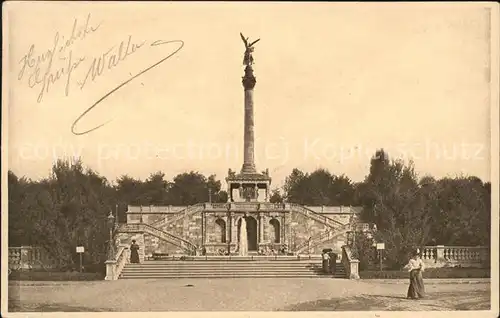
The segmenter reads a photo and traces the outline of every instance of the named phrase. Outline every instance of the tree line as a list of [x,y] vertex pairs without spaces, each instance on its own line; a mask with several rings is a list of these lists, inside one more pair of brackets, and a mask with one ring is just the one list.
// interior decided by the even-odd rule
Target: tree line
[[[286,179],[282,188],[272,191],[270,202],[286,202],[310,205],[363,206],[362,221],[377,224],[377,239],[386,242],[388,261],[396,263],[410,247],[428,245],[489,245],[490,235],[490,207],[491,187],[489,182],[484,183],[479,178],[467,176],[446,177],[438,180],[430,176],[419,177],[414,170],[413,164],[391,159],[382,149],[372,157],[369,173],[362,182],[354,182],[343,174],[335,175],[325,169],[318,169],[309,174],[294,168]],[[9,222],[9,246],[34,245],[44,247],[58,263],[60,267],[74,266],[78,260],[74,247],[80,244],[86,246],[86,262],[101,263],[105,260],[107,238],[106,219],[110,211],[117,213],[118,222],[125,222],[127,205],[189,205],[201,202],[227,202],[227,192],[221,189],[221,181],[214,175],[206,176],[198,172],[192,171],[179,174],[171,180],[167,180],[164,173],[158,170],[143,181],[124,174],[112,183],[94,170],[85,167],[80,160],[71,162],[60,160],[53,165],[50,175],[38,181],[18,176],[10,170],[8,174]]]

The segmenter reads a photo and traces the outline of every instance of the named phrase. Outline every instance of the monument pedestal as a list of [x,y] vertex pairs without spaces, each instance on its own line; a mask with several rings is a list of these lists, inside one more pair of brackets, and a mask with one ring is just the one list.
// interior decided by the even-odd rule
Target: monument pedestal
[[228,191],[228,202],[269,202],[271,178],[266,174],[260,174],[256,173],[252,174],[235,174],[230,171],[226,179]]

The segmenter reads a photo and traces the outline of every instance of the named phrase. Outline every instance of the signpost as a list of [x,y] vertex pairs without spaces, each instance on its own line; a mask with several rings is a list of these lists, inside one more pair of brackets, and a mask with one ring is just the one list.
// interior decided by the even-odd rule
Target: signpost
[[79,255],[80,261],[80,272],[82,272],[83,265],[82,262],[82,258],[84,251],[84,247],[82,246],[78,246],[76,247],[76,251]]
[[377,242],[376,247],[379,252],[380,271],[382,271],[382,265],[383,251],[385,248],[385,243],[378,243]]

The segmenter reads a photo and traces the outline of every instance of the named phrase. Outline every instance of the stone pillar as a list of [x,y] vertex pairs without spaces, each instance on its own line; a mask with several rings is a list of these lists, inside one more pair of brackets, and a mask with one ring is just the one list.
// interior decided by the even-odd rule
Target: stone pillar
[[285,240],[286,224],[285,217],[283,214],[280,218],[280,227],[281,225],[280,234],[280,244],[284,244],[286,242]]
[[263,242],[264,234],[263,236],[264,228],[264,219],[262,215],[260,215],[259,218],[259,243],[265,243]]
[[444,257],[444,245],[437,245],[436,248],[436,262],[444,262],[446,261]]
[[349,274],[349,279],[359,279],[359,260],[353,259],[349,262],[350,267]]
[[253,74],[253,70],[251,66],[247,65],[245,69],[245,75],[243,78],[242,83],[244,87],[244,105],[245,109],[244,128],[244,162],[241,171],[242,174],[247,174],[256,173],[256,170],[254,160],[254,116],[253,109],[254,105],[253,96],[253,90],[255,86],[256,82],[255,76]]
[[202,240],[201,244],[204,245],[206,242],[206,213],[202,212],[201,213],[202,217],[201,220],[201,224]]
[[231,219],[232,225],[232,229],[233,229],[231,234],[232,242],[237,244],[238,242],[238,230],[237,217],[238,216],[234,215],[233,216]]
[[240,183],[239,186],[239,196],[238,201],[242,201],[244,196],[243,191],[243,183]]
[[228,217],[228,215],[224,218],[225,220],[225,227],[226,235],[225,233],[226,242],[224,243],[228,243],[230,241],[230,237],[231,231],[230,233],[231,227],[230,221],[231,222],[229,215]]
[[32,255],[32,248],[29,246],[21,246],[20,257],[20,264],[22,269],[29,269],[32,262],[31,263]]
[[107,260],[106,262],[105,260],[106,268],[106,273],[105,280],[116,280],[115,274],[116,262],[115,260]]

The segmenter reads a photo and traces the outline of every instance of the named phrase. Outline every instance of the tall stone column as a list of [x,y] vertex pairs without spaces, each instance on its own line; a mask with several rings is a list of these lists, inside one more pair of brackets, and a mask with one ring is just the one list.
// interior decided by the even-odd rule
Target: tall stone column
[[254,106],[253,95],[253,90],[255,86],[256,82],[256,78],[253,74],[253,69],[251,65],[247,65],[245,69],[245,75],[243,78],[242,82],[244,89],[244,104],[245,110],[244,127],[244,161],[241,172],[243,174],[249,174],[256,173],[256,169],[254,159],[254,115],[253,110]]
[[264,219],[263,215],[260,215],[259,218],[259,243],[264,243],[264,232],[263,234],[264,230]]

